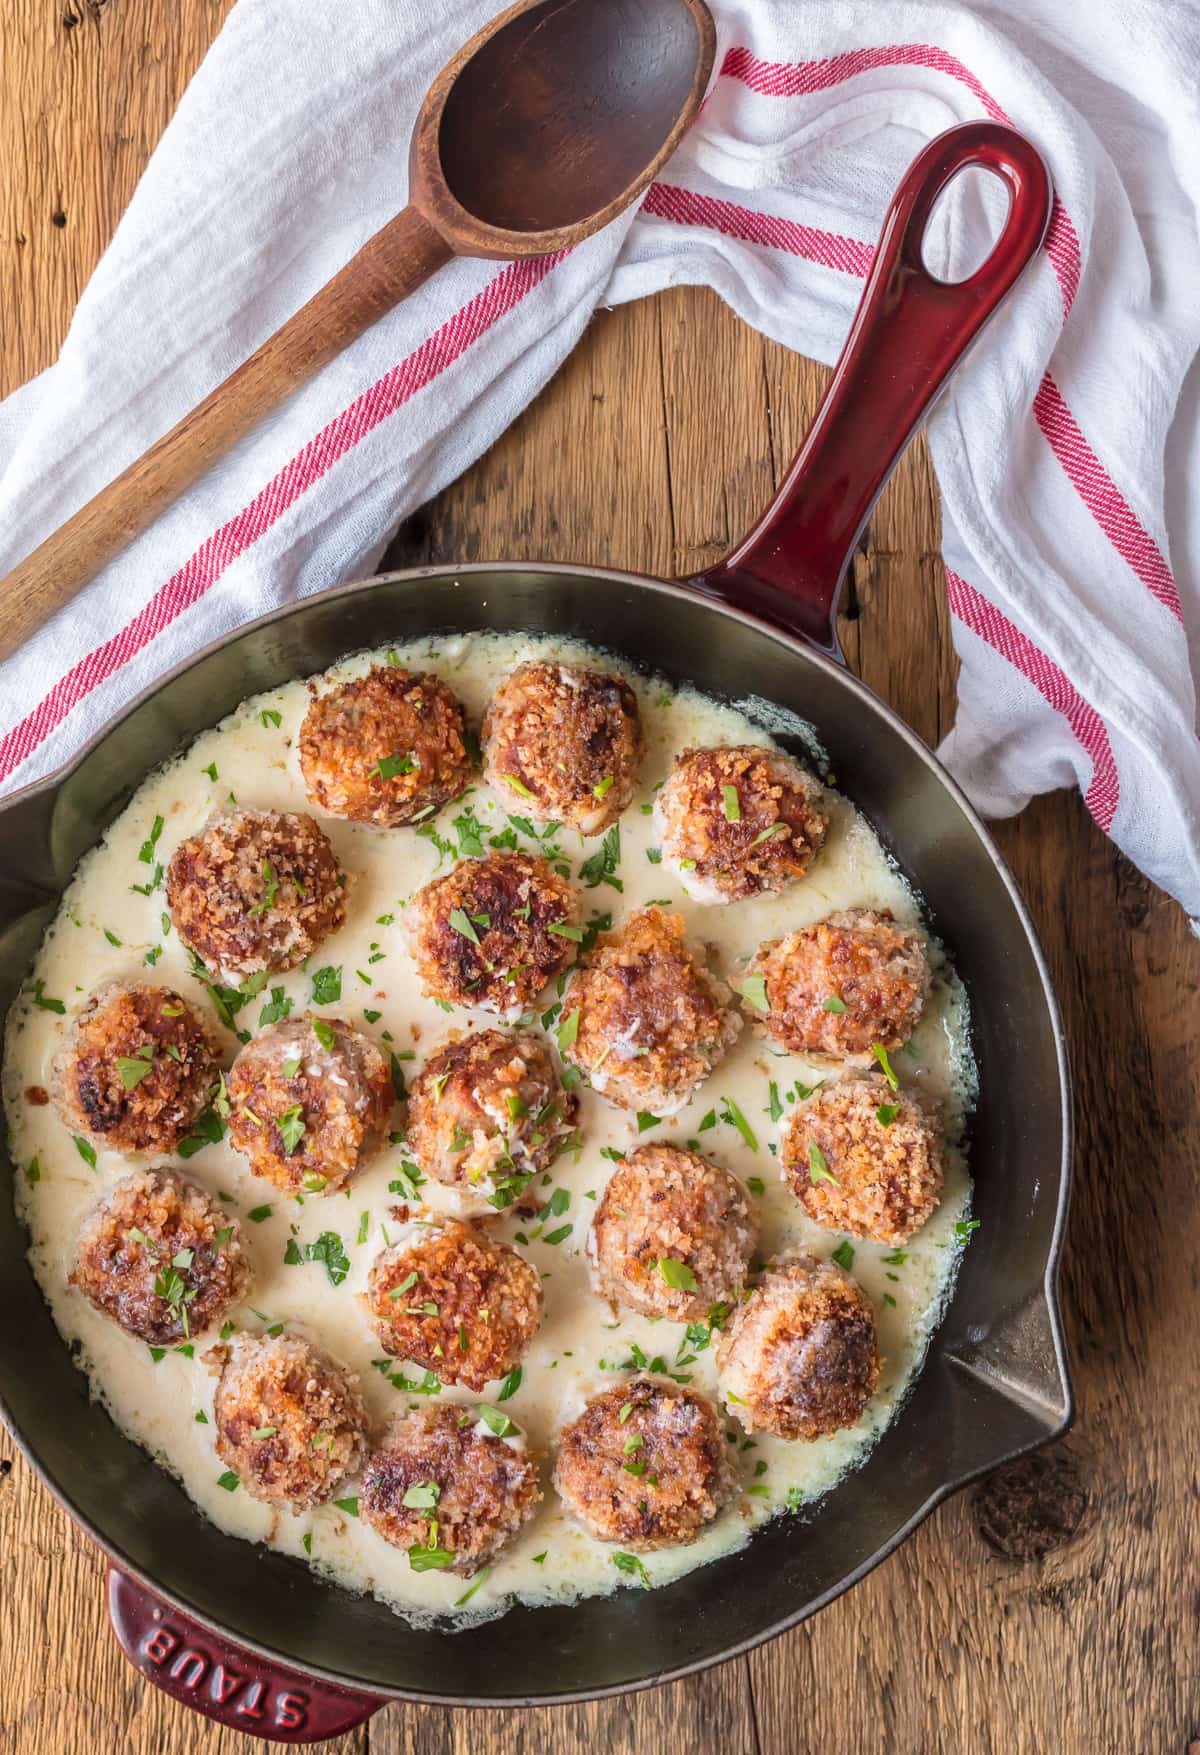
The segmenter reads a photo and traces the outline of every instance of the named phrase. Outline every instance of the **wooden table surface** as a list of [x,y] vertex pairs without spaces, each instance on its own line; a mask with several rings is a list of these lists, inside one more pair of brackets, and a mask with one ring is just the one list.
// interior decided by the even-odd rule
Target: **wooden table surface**
[[[996,832],[1042,934],[1068,1023],[1077,1083],[1077,1187],[1064,1268],[1066,1319],[1079,1406],[1077,1427],[1055,1450],[950,1502],[862,1585],[792,1635],[696,1679],[625,1700],[532,1713],[469,1713],[396,1705],[332,1748],[342,1755],[530,1755],[579,1745],[610,1752],[686,1749],[714,1755],[895,1751],[904,1754],[1200,1755],[1200,1672],[1194,1556],[1200,1544],[1195,1402],[1200,1376],[1194,1317],[1200,1285],[1196,1034],[1200,949],[1178,908],[1153,890],[1100,835],[1075,794],[1044,798]],[[710,293],[683,290],[598,318],[557,380],[486,458],[396,535],[397,564],[523,555],[680,573],[706,562],[744,529],[790,456],[819,395],[824,373],[740,326]],[[220,25],[231,0],[9,0],[0,43],[0,395],[53,360],[76,301],[193,69]],[[136,1678],[106,1631],[100,1557],[38,1485],[0,1428],[0,1755],[233,1755],[259,1746],[186,1713]],[[879,506],[855,569],[842,630],[851,664],[931,742],[951,722],[955,670],[939,558],[935,481],[919,444]]]

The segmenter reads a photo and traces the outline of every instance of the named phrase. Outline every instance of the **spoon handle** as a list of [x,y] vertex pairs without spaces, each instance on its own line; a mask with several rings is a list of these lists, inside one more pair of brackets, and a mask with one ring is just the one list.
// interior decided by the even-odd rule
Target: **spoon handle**
[[452,249],[411,205],[378,231],[340,271],[215,390],[0,581],[0,659],[7,656],[68,601],[240,439],[358,337],[450,260]]

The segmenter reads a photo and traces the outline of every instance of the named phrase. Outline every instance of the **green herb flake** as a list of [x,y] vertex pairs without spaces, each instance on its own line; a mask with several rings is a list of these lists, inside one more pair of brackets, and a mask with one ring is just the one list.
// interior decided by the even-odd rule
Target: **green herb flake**
[[410,1568],[417,1573],[429,1570],[444,1570],[452,1566],[455,1558],[454,1553],[438,1546],[430,1547],[418,1544],[408,1548]]
[[510,1417],[498,1408],[481,1402],[476,1408],[477,1414],[493,1435],[503,1438],[519,1430]]
[[341,999],[342,985],[342,966],[326,966],[315,972],[312,977],[312,1000],[314,1004],[325,1005],[337,1003]]
[[838,995],[829,995],[822,1001],[822,1008],[825,1012],[833,1014],[842,1014],[846,1012],[847,1008],[843,1000]]
[[736,787],[730,783],[722,786],[723,807],[726,820],[732,823],[741,821],[740,799]]
[[451,928],[477,947],[481,944],[476,928],[463,909],[455,908],[449,915],[449,924]]
[[848,1271],[852,1268],[855,1257],[855,1249],[848,1240],[843,1240],[831,1254],[831,1260],[844,1269]]
[[45,995],[44,984],[42,978],[35,981],[32,997],[34,1004],[44,1010],[61,1015],[65,1014],[66,1008],[65,1003],[60,999]]
[[815,1184],[827,1181],[839,1186],[838,1180],[829,1170],[827,1162],[821,1149],[814,1140],[809,1143],[809,1165],[810,1181]]
[[332,1500],[333,1505],[347,1516],[355,1518],[359,1518],[359,1500],[356,1496]]
[[899,1088],[899,1080],[891,1065],[887,1049],[881,1043],[872,1043],[871,1048],[872,1054],[879,1065],[893,1093],[897,1092]]
[[217,1485],[227,1491],[232,1492],[236,1490],[240,1484],[240,1478],[235,1472],[227,1470],[218,1477]]
[[618,1551],[611,1556],[613,1565],[620,1571],[636,1578],[642,1589],[652,1589],[650,1577],[642,1560],[636,1555]]
[[671,1288],[690,1292],[698,1289],[694,1271],[685,1262],[672,1258],[660,1258],[657,1263],[659,1272],[665,1283]]
[[734,1126],[752,1152],[757,1152],[759,1148],[757,1137],[742,1111],[733,1099],[725,1097],[721,1099],[721,1119],[727,1124]]
[[519,1389],[523,1376],[523,1368],[518,1365],[506,1376],[497,1395],[497,1401],[502,1402],[512,1397]]
[[[302,1105],[297,1104],[286,1109],[276,1122],[283,1143],[285,1155],[289,1157],[294,1154],[307,1130],[303,1117]],[[326,1179],[322,1177],[322,1186]]]
[[491,1569],[485,1567],[477,1575],[467,1590],[451,1605],[457,1609],[466,1605],[480,1589],[490,1576]]
[[80,1136],[73,1136],[76,1148],[80,1156],[94,1171],[97,1166],[97,1157],[95,1149],[89,1142]]
[[899,1104],[880,1104],[876,1110],[876,1118],[882,1128],[890,1127],[899,1113],[900,1108]]
[[282,725],[282,715],[278,710],[266,708],[260,711],[260,720],[264,730],[273,727],[277,729]]
[[759,972],[746,975],[739,990],[744,1001],[755,1010],[765,1014],[770,1012],[770,1005],[767,994],[765,975]]

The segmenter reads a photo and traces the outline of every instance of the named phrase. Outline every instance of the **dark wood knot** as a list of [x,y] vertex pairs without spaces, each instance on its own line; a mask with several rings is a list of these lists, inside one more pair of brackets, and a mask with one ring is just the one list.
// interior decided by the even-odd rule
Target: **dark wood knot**
[[1017,1563],[1040,1559],[1070,1543],[1078,1533],[1088,1506],[1088,1493],[1077,1458],[1065,1448],[1057,1447],[1024,1456],[998,1469],[981,1483],[974,1494],[973,1509],[979,1534],[995,1554]]

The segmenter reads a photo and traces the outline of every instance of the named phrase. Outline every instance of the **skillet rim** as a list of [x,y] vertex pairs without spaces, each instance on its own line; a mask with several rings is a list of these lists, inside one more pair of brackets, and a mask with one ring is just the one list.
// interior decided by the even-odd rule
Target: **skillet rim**
[[1072,1426],[1076,1410],[1057,1291],[1073,1178],[1072,1086],[1065,1029],[1040,939],[1014,879],[979,814],[934,753],[888,703],[846,667],[807,638],[680,581],[668,581],[646,573],[574,563],[502,560],[392,570],[306,593],[216,637],[151,681],[70,758],[41,779],[0,798],[0,815],[57,792],[118,725],[202,661],[250,633],[287,619],[315,603],[365,594],[381,584],[417,585],[423,580],[529,573],[633,586],[693,606],[699,605],[773,639],[792,655],[819,666],[883,718],[955,802],[998,874],[1032,954],[1053,1037],[1062,1133],[1055,1215],[1040,1286],[1062,1396],[1062,1415],[1036,1439],[1000,1450],[995,1456],[940,1483],[878,1548],[821,1594],[721,1652],[626,1682],[541,1695],[449,1695],[349,1677],[232,1630],[160,1583],[101,1534],[88,1516],[76,1508],[70,1490],[52,1477],[17,1426],[0,1391],[0,1418],[34,1474],[113,1566],[214,1635],[254,1656],[358,1696],[473,1709],[566,1705],[633,1694],[693,1675],[756,1649],[826,1608],[894,1553],[944,1500],[1001,1466],[1062,1437]]

